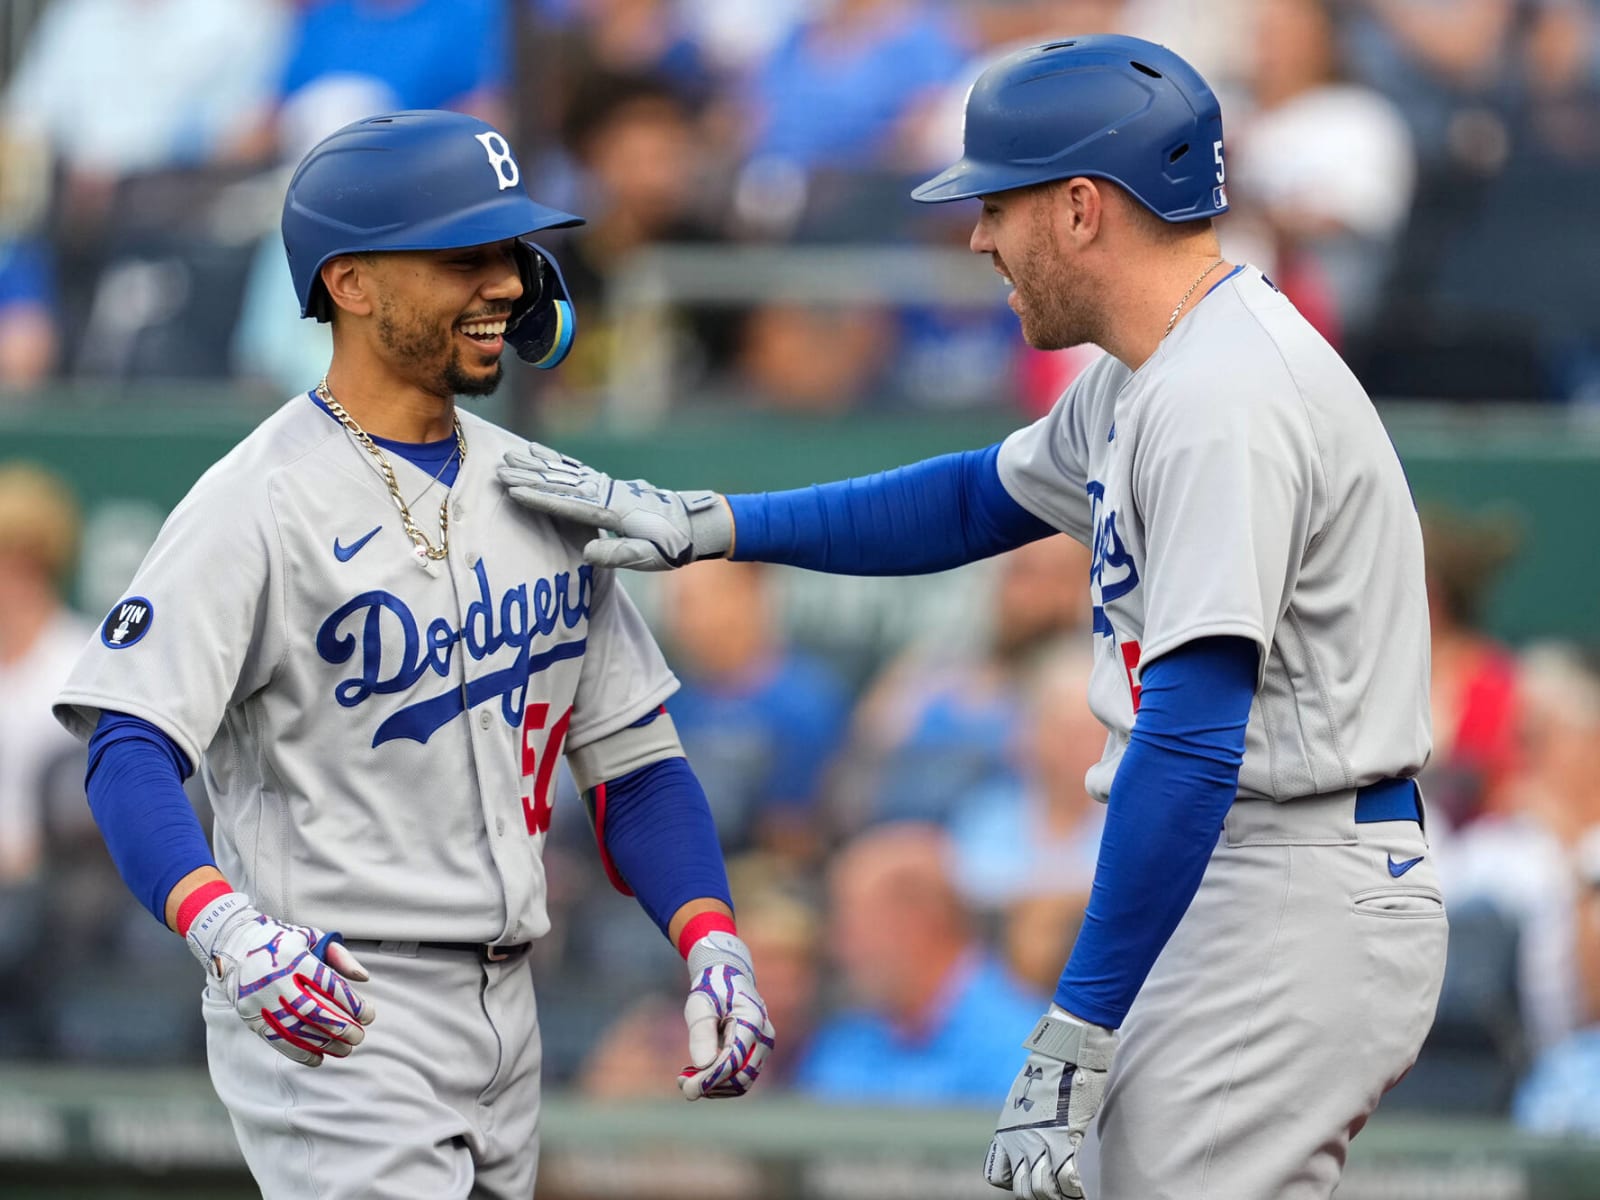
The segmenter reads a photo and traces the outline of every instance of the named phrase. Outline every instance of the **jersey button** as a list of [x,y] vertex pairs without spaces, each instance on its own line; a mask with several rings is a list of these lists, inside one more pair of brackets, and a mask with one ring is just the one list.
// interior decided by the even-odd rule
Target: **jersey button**
[[476,568],[479,562],[480,557],[477,552],[469,552],[466,559],[466,565],[470,568]]
[[497,818],[496,823],[496,832],[498,836],[504,836],[505,826],[504,818]]
[[453,519],[458,520],[464,519],[467,510],[465,504],[459,502],[454,506],[453,515]]
[[485,731],[489,729],[492,721],[492,714],[486,709],[480,712],[478,720],[480,728]]

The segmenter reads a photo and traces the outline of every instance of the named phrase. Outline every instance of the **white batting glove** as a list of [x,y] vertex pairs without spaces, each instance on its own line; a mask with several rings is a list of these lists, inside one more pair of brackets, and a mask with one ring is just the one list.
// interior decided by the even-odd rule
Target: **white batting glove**
[[1027,1200],[1081,1200],[1085,1195],[1079,1173],[1078,1152],[1087,1130],[1099,1111],[1117,1038],[1116,1031],[1080,1020],[1053,1004],[1023,1045],[1030,1053],[1005,1102],[986,1159],[985,1176],[990,1184]]
[[371,976],[335,934],[327,934],[313,928],[281,923],[258,912],[241,892],[223,894],[193,920],[185,937],[192,951],[245,1023],[279,1052],[304,1065],[318,1067],[326,1054],[345,1058],[364,1039],[364,1027],[373,1021],[374,1007],[354,990],[350,981],[365,982]]
[[525,450],[506,453],[498,476],[515,500],[527,509],[615,535],[597,538],[585,545],[584,560],[595,566],[655,571],[677,568],[697,559],[725,556],[732,543],[732,519],[719,494],[709,491],[675,492],[658,489],[644,480],[620,481],[537,443],[529,443]]
[[687,961],[692,986],[684,1010],[689,1036],[690,1065],[679,1074],[679,1087],[686,1099],[742,1097],[753,1085],[775,1044],[775,1031],[756,987],[750,954],[742,940],[729,932],[718,931],[706,934],[692,945]]

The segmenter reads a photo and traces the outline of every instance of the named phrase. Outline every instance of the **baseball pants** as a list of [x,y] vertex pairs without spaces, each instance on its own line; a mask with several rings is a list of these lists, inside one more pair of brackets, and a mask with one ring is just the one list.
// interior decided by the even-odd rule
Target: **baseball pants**
[[1349,1144],[1385,1093],[1413,1064],[1434,1017],[1445,965],[1447,923],[1440,889],[1423,830],[1416,821],[1355,822],[1353,791],[1283,803],[1240,800],[1234,804],[1194,902],[1155,965],[1124,1023],[1098,1125],[1085,1150],[1085,1184],[1090,1200],[1327,1200],[1339,1182]]
[[249,1029],[229,1004],[207,986],[203,999],[211,1080],[229,1115],[249,1167],[266,1200],[353,1200],[380,1196],[393,1200],[530,1200],[537,1166],[541,1049],[530,967],[525,953],[497,963],[464,951],[387,943],[354,947],[373,978],[358,989],[376,1005],[375,1021],[351,1056],[310,1068],[285,1058]]

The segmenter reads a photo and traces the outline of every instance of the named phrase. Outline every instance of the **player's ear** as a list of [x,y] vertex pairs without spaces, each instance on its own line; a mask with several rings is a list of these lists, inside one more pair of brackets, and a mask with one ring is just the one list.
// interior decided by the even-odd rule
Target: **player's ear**
[[337,255],[322,266],[319,276],[330,306],[358,316],[369,316],[374,310],[375,304],[373,263],[369,255]]
[[1100,231],[1106,197],[1101,184],[1095,179],[1080,176],[1061,181],[1055,185],[1054,214],[1060,236],[1078,248],[1083,249],[1096,238]]

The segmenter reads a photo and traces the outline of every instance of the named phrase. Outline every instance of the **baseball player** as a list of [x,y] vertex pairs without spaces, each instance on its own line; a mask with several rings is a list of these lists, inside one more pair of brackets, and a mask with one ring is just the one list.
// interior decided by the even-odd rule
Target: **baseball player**
[[[572,342],[572,313],[555,261],[525,235],[581,221],[530,200],[508,141],[489,125],[461,114],[423,111],[372,117],[339,130],[309,152],[289,183],[282,228],[303,315],[332,323],[334,350],[326,379],[288,402],[202,477],[168,520],[125,597],[113,607],[56,702],[58,719],[90,743],[89,800],[114,860],[139,899],[186,940],[204,967],[209,1070],[265,1197],[529,1197],[538,1159],[540,1039],[527,946],[549,928],[541,853],[552,816],[554,766],[562,753],[588,800],[607,869],[684,953],[690,973],[688,1098],[742,1095],[759,1073],[774,1040],[732,912],[710,811],[662,705],[677,684],[612,572],[585,564],[576,530],[520,509],[495,481],[495,466],[520,440],[457,407],[452,397],[492,392],[506,343],[536,367],[555,366]],[[198,769],[215,812],[214,858],[179,785]]]
[[843,483],[747,497],[629,487],[535,445],[509,457],[501,475],[522,504],[608,532],[585,549],[589,563],[657,569],[716,554],[860,574],[934,572],[1061,531],[1090,546],[1095,660],[1088,701],[1110,736],[1086,786],[1108,808],[1090,906],[1050,1008],[1034,1029],[987,1155],[987,1180],[1022,1197],[1098,1196],[1101,1200],[1312,1200],[1334,1192],[1351,1138],[1414,1059],[1432,1020],[1444,965],[1446,923],[1413,779],[1430,752],[1427,624],[1419,527],[1402,469],[1369,400],[1344,364],[1261,272],[1224,261],[1210,220],[1228,208],[1219,102],[1201,77],[1175,53],[1135,38],[1096,35],[1015,52],[980,75],[968,97],[963,159],[912,193],[918,201],[982,200],[971,243],[1007,280],[1025,339],[1043,350],[1093,342],[1107,351],[1040,421],[993,446]]

